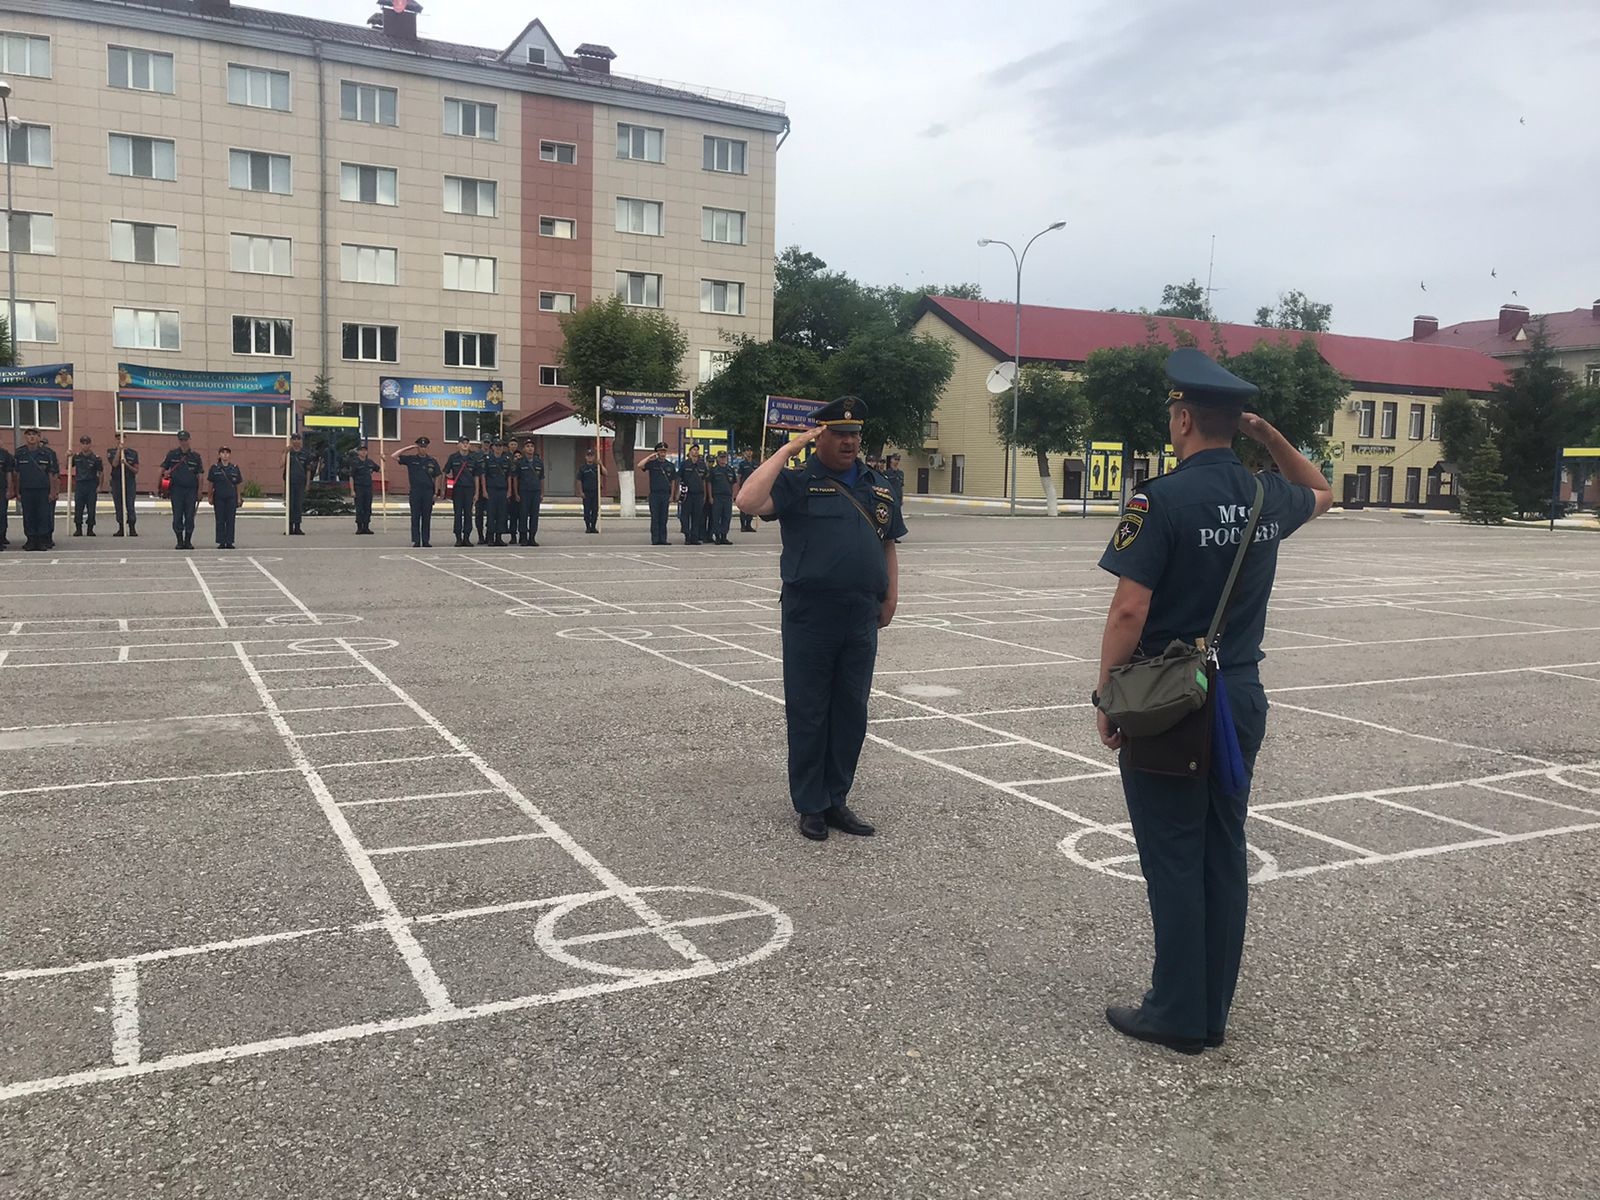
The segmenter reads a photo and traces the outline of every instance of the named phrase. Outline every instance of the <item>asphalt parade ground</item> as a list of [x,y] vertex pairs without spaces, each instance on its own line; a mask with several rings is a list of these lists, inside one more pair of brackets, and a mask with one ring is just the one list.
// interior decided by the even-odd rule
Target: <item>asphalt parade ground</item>
[[1098,745],[1088,705],[1111,580],[1094,566],[1111,522],[941,515],[911,508],[899,615],[881,639],[871,731],[852,803],[880,827],[875,839],[801,840],[785,797],[775,529],[732,535],[734,547],[649,547],[646,523],[546,518],[539,549],[447,548],[449,512],[437,512],[435,549],[411,550],[400,518],[379,538],[352,538],[347,519],[307,519],[304,539],[263,518],[240,519],[237,551],[176,553],[159,513],[147,513],[138,540],[59,538],[55,553],[0,555],[0,1195],[23,1197],[561,1198],[922,1197],[1594,1198],[1600,1175],[1600,539],[1336,513],[1285,544],[1263,666],[1273,706],[1249,821],[1255,875],[1244,971],[1227,1045],[1192,1059],[1122,1039],[1104,1023],[1104,1005],[1137,1000],[1149,968],[1149,920],[1111,754]]

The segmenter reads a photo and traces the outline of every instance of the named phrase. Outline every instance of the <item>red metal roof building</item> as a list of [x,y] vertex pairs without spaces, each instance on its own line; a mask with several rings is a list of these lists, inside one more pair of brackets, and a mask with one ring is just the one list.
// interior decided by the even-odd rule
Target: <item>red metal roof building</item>
[[1496,318],[1463,322],[1441,327],[1434,316],[1415,317],[1412,338],[1405,340],[1411,345],[1472,350],[1514,365],[1526,354],[1534,328],[1540,324],[1561,366],[1588,383],[1600,383],[1600,300],[1596,300],[1590,307],[1533,315],[1524,305],[1504,305]]

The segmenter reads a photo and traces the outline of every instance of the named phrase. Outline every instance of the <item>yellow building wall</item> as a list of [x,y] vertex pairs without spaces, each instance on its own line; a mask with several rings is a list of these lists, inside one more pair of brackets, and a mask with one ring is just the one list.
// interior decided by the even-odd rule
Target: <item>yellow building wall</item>
[[[1434,418],[1439,394],[1395,394],[1368,392],[1353,388],[1334,418],[1325,461],[1332,464],[1335,503],[1343,503],[1346,496],[1346,476],[1359,476],[1361,467],[1371,468],[1367,502],[1374,505],[1385,503],[1400,506],[1407,504],[1406,480],[1409,468],[1421,470],[1417,503],[1427,503],[1428,472],[1443,458],[1442,444],[1435,438]],[[1393,471],[1392,493],[1387,501],[1380,501],[1380,472],[1386,468]],[[1385,404],[1394,404],[1396,416],[1393,436],[1384,437],[1383,414]],[[1361,405],[1371,403],[1373,414],[1371,436],[1363,436]],[[1422,408],[1421,438],[1413,438],[1410,413],[1414,404]]]

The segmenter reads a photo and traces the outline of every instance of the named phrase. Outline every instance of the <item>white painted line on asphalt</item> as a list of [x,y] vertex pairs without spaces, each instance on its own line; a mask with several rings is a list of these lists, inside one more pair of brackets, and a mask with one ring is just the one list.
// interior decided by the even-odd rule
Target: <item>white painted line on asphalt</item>
[[313,765],[300,747],[243,645],[234,647],[240,663],[253,684],[296,767],[317,802],[375,908],[383,919],[384,927],[410,971],[429,1008],[435,1012],[447,1011],[452,1007],[447,990],[415,937],[402,918],[385,885],[334,799],[318,768]]
[[920,628],[930,628],[936,631],[1028,651],[1034,654],[1044,654],[1069,662],[1084,662],[1084,657],[1061,651],[1056,651],[991,636],[979,634],[951,625],[931,625]]
[[1020,788],[1068,783],[1107,778],[1120,778],[1120,770],[1114,769],[1051,778],[1007,781],[1004,786]]
[[355,669],[352,664],[332,664],[330,665],[313,665],[271,668],[260,668],[259,673],[263,675],[282,673],[299,673],[345,671]]
[[[1376,860],[1382,857],[1380,852],[1371,850],[1317,831],[1309,829],[1275,817],[1266,815],[1257,810],[1251,810],[1248,816],[1263,822],[1334,846],[1354,854],[1365,860]],[[1364,795],[1361,799],[1371,799]]]
[[234,950],[295,940],[319,934],[335,934],[359,929],[378,928],[375,921],[345,927],[327,926],[250,936],[234,939],[144,952],[136,954],[49,967],[16,968],[0,972],[0,981],[24,980],[103,971],[115,971],[121,967]]
[[[393,707],[404,707],[399,701],[383,701],[379,702],[293,708],[280,708],[280,712],[289,715],[328,712],[339,712],[351,710],[370,709]],[[377,686],[364,684],[360,686]]]
[[993,741],[984,743],[968,744],[950,747],[925,749],[924,753],[931,755],[951,754],[972,751],[1010,747],[1028,744],[1015,738],[1002,741]]
[[1502,838],[1509,836],[1506,832],[1474,824],[1415,806],[1405,804],[1378,796],[1368,796],[1373,802],[1383,806],[1420,815],[1435,821],[1446,823],[1488,836]]
[[0,726],[0,733],[25,732],[163,723],[264,717],[264,713],[257,711],[242,712],[175,714],[113,720],[69,722],[13,726]]
[[188,559],[187,564],[220,628],[228,629],[228,621],[218,604],[217,600],[193,559]]
[[396,765],[467,757],[467,754],[452,752],[439,752],[431,754],[372,760],[356,760],[317,764],[317,771]]
[[280,767],[168,776],[77,782],[0,790],[0,798],[11,796],[153,784],[223,779],[233,779],[295,772],[295,767]]
[[[657,932],[649,926],[642,925],[629,928],[588,934],[569,938],[557,939],[557,944],[563,947],[590,945],[651,935]],[[669,923],[672,928],[681,929],[707,927],[738,920],[750,919],[768,915],[758,908],[711,915],[677,920]]]
[[1414,860],[1472,849],[1513,845],[1554,837],[1596,831],[1600,831],[1600,822],[1591,823],[1469,841],[1439,846],[1422,847],[1364,858],[1321,864],[1283,870],[1277,874],[1283,878],[1297,878],[1360,865],[1365,866]]
[[340,808],[348,808],[442,799],[462,798],[480,795],[497,794],[497,790],[490,788],[460,790],[384,797],[339,802]]
[[[1530,668],[1538,673],[1577,680],[1592,684],[1600,684],[1600,677],[1579,675],[1549,668]],[[1583,664],[1572,664],[1578,666],[1592,666],[1600,664],[1585,663]]]
[[516,843],[548,839],[552,836],[546,832],[531,833],[480,838],[467,840],[387,847],[372,849],[366,852],[373,857],[458,849],[499,844]]
[[110,983],[112,1027],[112,1062],[121,1067],[137,1066],[141,1056],[141,1041],[138,1002],[138,968],[130,963],[120,963],[112,970]]
[[[1556,668],[1600,666],[1600,661],[1552,664],[1548,667],[1523,667],[1503,668],[1390,678],[1273,687],[1269,693],[1274,696],[1285,693],[1332,690],[1420,682],[1429,682],[1499,676],[1537,672],[1560,674]],[[1594,682],[1600,682],[1585,676],[1572,676]]]
[[1538,803],[1553,808],[1600,817],[1600,809],[1590,808],[1538,796],[1528,793],[1480,782],[1466,785],[1477,789]]
[[1549,767],[1559,765],[1549,760],[1486,746],[1460,742],[1410,731],[1368,720],[1292,704],[1274,700],[1273,707],[1298,712],[1353,724],[1395,735],[1447,746],[1455,749],[1493,754]]
[[291,735],[298,741],[335,737],[364,737],[370,735],[406,732],[411,732],[424,728],[423,726],[413,725],[409,726],[397,726],[366,729],[341,730],[307,733],[295,733]]
[[281,592],[284,597],[304,616],[309,624],[318,626],[322,623],[320,618],[314,614],[268,570],[261,563],[256,557],[248,557],[247,561]]

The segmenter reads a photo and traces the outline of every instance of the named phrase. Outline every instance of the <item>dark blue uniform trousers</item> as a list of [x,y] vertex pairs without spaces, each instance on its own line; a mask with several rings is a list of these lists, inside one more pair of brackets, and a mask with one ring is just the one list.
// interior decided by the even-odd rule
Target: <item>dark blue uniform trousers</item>
[[414,545],[431,543],[431,515],[435,497],[434,490],[430,487],[426,489],[412,489],[409,495],[409,501],[411,520],[411,539]]
[[95,527],[98,490],[96,483],[75,485],[73,509],[74,528],[82,528],[86,525],[91,532]]
[[668,539],[667,522],[668,518],[669,498],[667,493],[659,493],[652,491],[648,499],[650,515],[652,544],[666,544]]
[[18,496],[25,536],[27,540],[37,542],[53,542],[55,510],[48,487],[20,488]]
[[487,496],[487,538],[492,539],[504,537],[508,530],[508,495],[506,491],[489,488]]
[[461,541],[470,541],[473,533],[473,517],[474,493],[459,480],[452,495],[454,536]]
[[542,498],[542,490],[521,492],[517,502],[516,523],[515,531],[519,542],[536,540],[537,536]]
[[305,486],[291,484],[289,495],[289,516],[291,528],[299,528],[303,520],[305,499]]
[[599,499],[598,490],[582,492],[582,505],[583,517],[586,529],[595,529],[597,525],[599,508]]
[[[1151,909],[1155,955],[1151,987],[1144,997],[1142,1009],[1158,1029],[1176,1036],[1197,1038],[1225,1031],[1242,957],[1247,912],[1248,870],[1245,833],[1249,788],[1234,796],[1219,792],[1208,779],[1188,779],[1133,770],[1122,767],[1122,781]],[[1227,673],[1226,684],[1248,777],[1252,775],[1265,730],[1267,701],[1255,669]]]
[[730,529],[732,510],[732,497],[714,497],[712,501],[712,520],[710,528],[710,533],[713,539],[719,541],[726,539]]
[[213,501],[216,541],[219,546],[231,545],[235,540],[236,518],[239,502],[237,497],[216,496]]
[[357,485],[353,492],[356,525],[358,530],[364,530],[370,525],[373,503],[374,489],[369,486],[364,488]]
[[168,492],[172,510],[172,526],[177,539],[180,543],[192,541],[195,525],[196,512],[198,500],[198,489],[173,485]]
[[799,590],[786,585],[781,598],[783,676],[788,743],[788,776],[792,803],[799,813],[815,813],[846,802],[867,731],[869,700],[878,642],[878,617],[881,605],[877,596],[866,593]]

